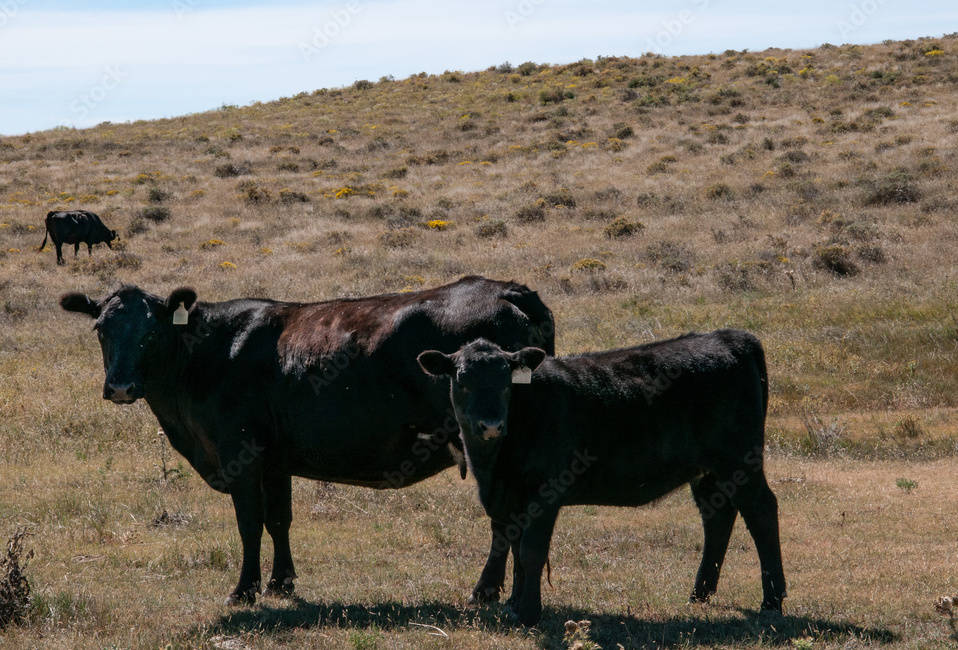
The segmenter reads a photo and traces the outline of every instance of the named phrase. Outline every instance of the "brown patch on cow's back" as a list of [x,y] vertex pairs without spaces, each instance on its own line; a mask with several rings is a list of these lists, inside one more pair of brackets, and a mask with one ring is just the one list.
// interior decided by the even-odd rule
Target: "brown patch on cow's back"
[[437,301],[446,302],[452,291],[464,284],[471,284],[479,280],[490,282],[480,278],[468,277],[451,284],[416,292],[387,294],[353,299],[340,299],[317,303],[295,304],[278,304],[273,315],[281,321],[283,330],[278,341],[278,352],[287,364],[294,363],[310,364],[317,359],[335,354],[355,345],[361,355],[370,353],[394,330],[398,317],[417,307]]

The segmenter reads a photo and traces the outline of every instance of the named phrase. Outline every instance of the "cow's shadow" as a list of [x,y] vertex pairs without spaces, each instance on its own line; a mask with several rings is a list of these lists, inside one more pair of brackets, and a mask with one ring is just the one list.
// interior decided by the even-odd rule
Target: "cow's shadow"
[[[691,607],[687,616],[650,620],[631,615],[595,614],[578,608],[560,607],[545,607],[542,620],[535,630],[529,632],[542,648],[563,648],[564,625],[567,620],[591,620],[591,638],[603,647],[616,647],[617,642],[628,648],[655,648],[686,647],[691,644],[729,645],[734,646],[756,643],[791,646],[791,640],[807,637],[838,643],[854,639],[879,644],[895,642],[899,636],[885,628],[866,628],[847,622],[800,616],[762,614],[748,610],[738,610],[738,617],[727,610],[710,610],[706,607]],[[252,631],[267,632],[330,626],[338,628],[377,628],[381,630],[417,629],[416,624],[438,627],[448,632],[466,628],[496,632],[516,629],[501,604],[468,610],[445,602],[429,601],[414,605],[386,602],[368,605],[337,602],[310,602],[297,598],[290,601],[262,601],[257,606],[224,615],[202,630],[204,634],[239,634]],[[427,628],[420,628],[425,635],[431,631]]]

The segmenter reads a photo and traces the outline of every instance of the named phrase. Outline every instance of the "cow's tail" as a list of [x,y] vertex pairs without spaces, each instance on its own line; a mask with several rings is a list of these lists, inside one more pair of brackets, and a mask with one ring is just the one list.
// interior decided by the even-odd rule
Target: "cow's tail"
[[552,312],[542,301],[536,292],[523,285],[514,284],[502,297],[523,312],[529,319],[533,329],[529,343],[544,350],[550,356],[555,356],[554,338],[555,334],[555,322]]
[[769,384],[766,360],[764,349],[760,342],[756,338],[756,353],[761,385],[762,393],[763,419],[767,417],[769,397]]
[[44,249],[46,245],[49,234],[49,228],[47,227],[45,231],[45,235],[43,241],[38,249],[38,252],[42,252]]

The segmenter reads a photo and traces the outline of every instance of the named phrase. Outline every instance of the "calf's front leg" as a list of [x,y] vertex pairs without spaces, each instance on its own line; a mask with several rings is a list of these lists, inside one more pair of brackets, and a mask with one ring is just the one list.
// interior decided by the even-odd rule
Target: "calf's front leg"
[[486,564],[469,600],[470,605],[488,602],[497,602],[504,583],[506,565],[510,544],[505,531],[506,527],[503,523],[491,520],[492,537],[491,546]]
[[543,569],[548,559],[550,543],[558,511],[544,512],[529,523],[522,535],[516,562],[521,566],[522,578],[521,591],[518,595],[515,612],[520,622],[528,626],[534,625],[540,620],[542,611],[541,596],[541,581]]

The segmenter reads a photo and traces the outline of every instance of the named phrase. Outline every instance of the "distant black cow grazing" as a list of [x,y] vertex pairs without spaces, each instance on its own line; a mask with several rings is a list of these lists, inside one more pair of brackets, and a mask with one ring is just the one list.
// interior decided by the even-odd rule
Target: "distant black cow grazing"
[[83,210],[74,211],[52,211],[47,214],[45,221],[46,234],[39,250],[43,250],[49,237],[55,246],[58,266],[64,263],[61,248],[63,244],[73,244],[75,249],[75,257],[78,253],[80,244],[85,243],[88,248],[88,253],[92,256],[92,245],[99,243],[106,243],[108,247],[112,248],[111,244],[118,236],[115,230],[108,229],[102,222],[99,216],[89,211]]
[[[578,504],[630,506],[645,504],[689,482],[704,524],[703,555],[691,599],[704,602],[714,593],[737,512],[741,513],[756,545],[762,569],[763,609],[780,610],[786,593],[780,549],[776,498],[769,488],[763,470],[764,427],[767,403],[767,379],[763,348],[755,337],[742,331],[724,330],[702,335],[692,334],[675,339],[621,350],[546,359],[544,350],[531,348],[509,353],[489,341],[474,341],[451,355],[436,351],[423,352],[418,359],[426,373],[451,377],[451,398],[462,435],[468,463],[478,482],[480,500],[490,517],[504,526],[516,564],[510,605],[522,623],[533,625],[541,616],[540,580],[560,506]],[[535,368],[530,385],[509,382],[511,373]]]
[[[378,488],[399,488],[419,481],[459,462],[465,471],[456,421],[451,411],[446,384],[423,375],[415,361],[418,352],[433,347],[451,352],[476,337],[490,338],[509,350],[537,344],[552,351],[554,326],[551,312],[533,291],[519,284],[470,277],[431,290],[306,304],[247,299],[216,303],[196,302],[195,291],[181,287],[164,299],[127,286],[96,302],[81,294],[66,294],[61,300],[62,308],[94,317],[105,366],[104,398],[123,404],[144,397],[175,449],[184,456],[211,487],[232,497],[243,546],[243,561],[239,581],[227,602],[252,603],[260,584],[260,543],[264,524],[274,543],[274,563],[266,593],[292,593],[295,575],[288,537],[291,518],[291,475]],[[499,598],[508,552],[500,527],[493,525],[493,548],[473,595],[478,600]]]

